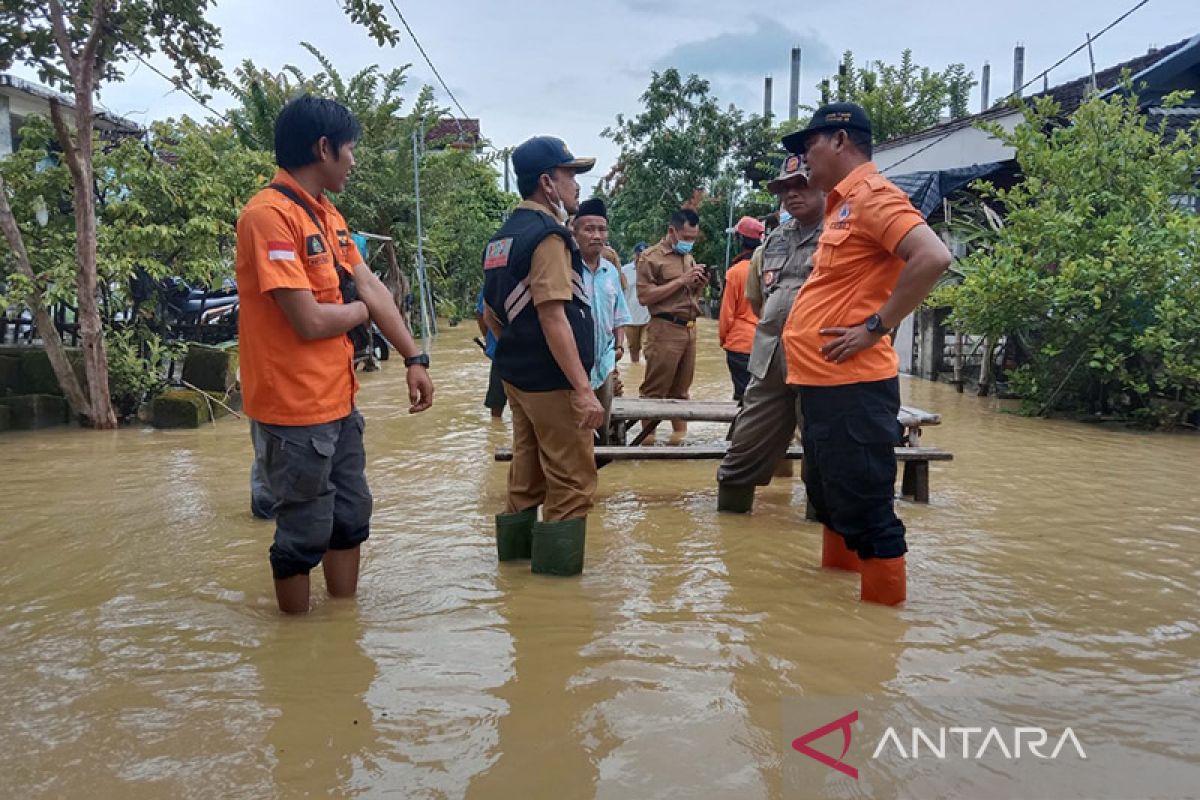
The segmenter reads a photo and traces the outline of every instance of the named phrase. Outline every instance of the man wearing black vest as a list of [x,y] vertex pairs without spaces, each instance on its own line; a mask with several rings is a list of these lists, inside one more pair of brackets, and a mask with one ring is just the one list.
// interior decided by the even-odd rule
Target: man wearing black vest
[[594,356],[594,332],[590,305],[583,283],[583,260],[565,221],[578,207],[579,186],[575,176],[593,168],[594,159],[575,159],[560,139],[539,135],[513,150],[512,159],[523,201],[488,244],[483,257],[485,320],[498,339],[495,361],[513,413],[513,457],[508,476],[508,498],[505,512],[496,516],[497,551],[500,561],[529,558],[534,574],[576,575],[582,572],[586,522],[597,483],[592,431],[602,423],[604,411],[591,388],[589,376]]

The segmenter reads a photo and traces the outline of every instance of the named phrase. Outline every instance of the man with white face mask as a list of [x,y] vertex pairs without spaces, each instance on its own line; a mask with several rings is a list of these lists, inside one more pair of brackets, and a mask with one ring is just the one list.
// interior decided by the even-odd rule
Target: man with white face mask
[[601,425],[605,413],[591,386],[589,373],[593,366],[595,343],[591,308],[583,280],[584,264],[576,241],[564,225],[568,214],[577,211],[579,191],[576,175],[592,168],[595,159],[576,159],[560,139],[540,135],[514,149],[512,160],[523,201],[490,240],[483,255],[485,322],[498,340],[495,361],[513,414],[513,458],[508,477],[508,496],[505,512],[496,516],[497,553],[500,560],[530,559],[534,574],[576,575],[582,571],[587,516],[597,484],[592,431]]
[[[700,299],[708,279],[707,269],[693,260],[691,252],[700,232],[698,214],[693,209],[679,209],[671,215],[666,236],[659,242],[644,251],[637,261],[637,295],[652,315],[645,332],[646,372],[639,394],[645,398],[688,399],[695,368],[696,342],[695,320],[700,315]],[[686,434],[686,421],[672,420],[672,443],[679,443]],[[645,442],[650,443],[653,437],[646,437]]]

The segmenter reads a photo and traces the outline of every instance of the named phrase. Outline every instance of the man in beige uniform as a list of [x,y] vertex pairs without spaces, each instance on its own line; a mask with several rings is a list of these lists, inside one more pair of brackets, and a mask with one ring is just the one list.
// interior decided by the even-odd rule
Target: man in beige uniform
[[[649,310],[651,318],[646,329],[646,371],[639,395],[644,398],[686,399],[694,376],[696,345],[695,319],[700,315],[700,297],[707,282],[707,270],[692,259],[691,251],[699,234],[699,216],[693,209],[680,209],[672,214],[666,236],[657,244],[643,251],[637,262],[637,293],[640,300]],[[684,420],[672,420],[672,443],[681,441],[687,430]],[[650,421],[643,421],[643,427],[647,427]],[[645,441],[652,442],[652,434]]]
[[539,135],[513,150],[512,161],[523,200],[492,238],[483,255],[485,320],[498,339],[495,360],[513,415],[513,458],[508,477],[508,497],[505,511],[496,516],[497,551],[499,560],[530,558],[533,573],[573,575],[582,572],[587,516],[597,484],[592,431],[601,424],[605,412],[592,390],[588,374],[593,364],[595,332],[583,276],[584,264],[573,236],[562,224],[578,207],[579,186],[575,176],[590,169],[595,160],[574,158],[561,139]]

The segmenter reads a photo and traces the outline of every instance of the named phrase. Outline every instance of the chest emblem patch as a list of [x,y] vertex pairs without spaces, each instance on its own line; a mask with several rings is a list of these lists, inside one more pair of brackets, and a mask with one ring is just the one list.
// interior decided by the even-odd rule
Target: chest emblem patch
[[487,270],[504,267],[508,265],[509,258],[513,241],[512,237],[502,239],[490,242],[486,247],[484,259],[484,269]]
[[311,257],[326,253],[326,248],[319,233],[306,237],[306,254]]

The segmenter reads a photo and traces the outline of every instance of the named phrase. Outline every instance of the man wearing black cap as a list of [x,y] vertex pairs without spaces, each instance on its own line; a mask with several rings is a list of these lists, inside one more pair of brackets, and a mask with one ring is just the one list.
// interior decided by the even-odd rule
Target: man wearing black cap
[[[530,558],[533,573],[575,575],[582,571],[587,516],[597,482],[592,433],[603,421],[603,409],[592,390],[589,378],[594,352],[594,332],[590,304],[583,285],[583,262],[571,233],[563,226],[569,214],[577,211],[579,188],[575,175],[591,170],[595,159],[575,159],[560,139],[540,135],[514,149],[512,159],[523,201],[489,242],[484,254],[486,318],[499,335],[495,359],[513,414],[513,461],[509,468],[506,512],[495,516],[499,560]],[[539,504],[542,508],[542,520],[536,519]]]
[[898,437],[897,417],[899,406],[898,358],[887,334],[921,303],[951,262],[950,253],[901,191],[881,175],[871,161],[871,123],[864,109],[852,103],[835,103],[819,108],[807,128],[783,138],[788,151],[806,157],[812,186],[826,192],[824,220],[813,271],[792,309],[782,336],[788,364],[788,383],[800,386],[806,490],[818,518],[824,524],[822,566],[859,571],[863,601],[894,605],[906,600],[905,528],[894,512],[893,499],[896,464],[893,447]]

